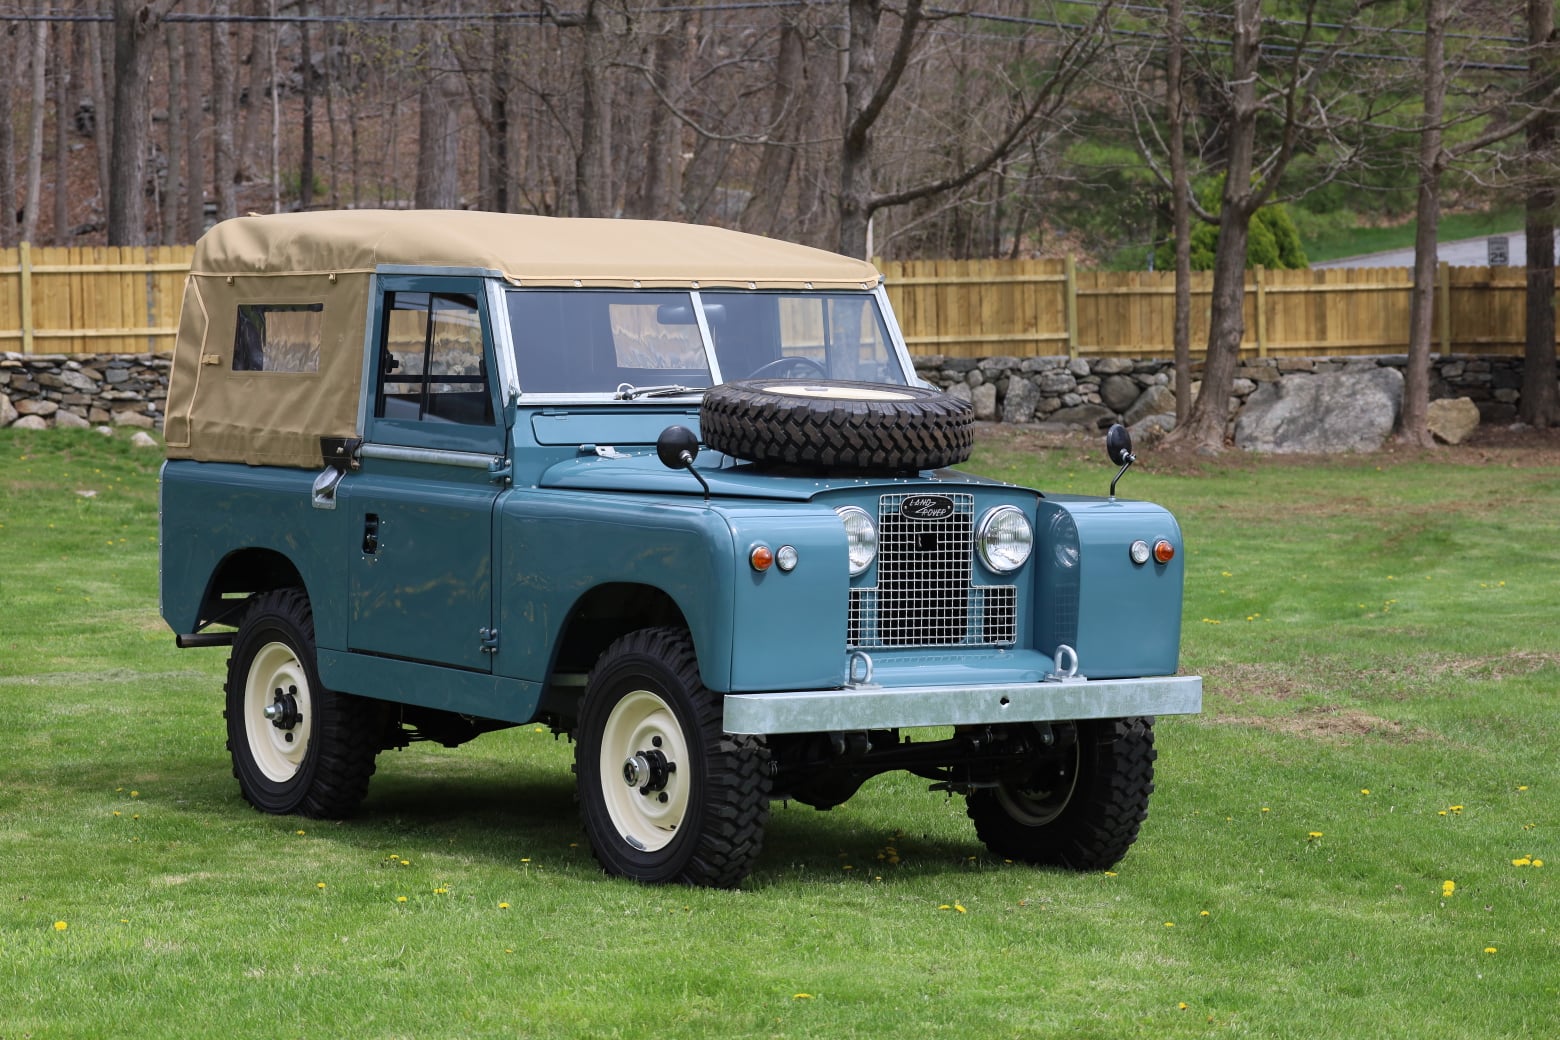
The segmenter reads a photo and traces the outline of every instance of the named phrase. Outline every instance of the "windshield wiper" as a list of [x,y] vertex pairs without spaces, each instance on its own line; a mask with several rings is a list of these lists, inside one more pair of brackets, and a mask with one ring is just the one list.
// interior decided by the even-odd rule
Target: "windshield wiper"
[[626,382],[618,385],[614,396],[614,400],[632,400],[640,398],[672,396],[691,393],[702,393],[708,388],[692,387],[675,384],[644,387],[636,387]]

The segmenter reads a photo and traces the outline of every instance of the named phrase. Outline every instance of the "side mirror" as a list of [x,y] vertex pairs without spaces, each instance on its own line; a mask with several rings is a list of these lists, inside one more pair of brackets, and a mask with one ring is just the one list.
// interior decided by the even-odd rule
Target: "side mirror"
[[706,480],[693,466],[699,451],[698,438],[687,428],[677,424],[664,429],[657,439],[656,446],[657,455],[662,464],[671,469],[686,469],[702,485],[706,502],[710,496],[710,489]]
[[1120,479],[1135,461],[1135,457],[1132,451],[1131,437],[1128,429],[1120,424],[1113,424],[1108,430],[1106,436],[1106,451],[1111,462],[1121,467],[1111,482],[1109,493],[1111,498],[1115,499],[1116,487]]
[[691,468],[699,452],[699,443],[697,437],[685,426],[673,425],[663,430],[656,443],[656,450],[659,459],[664,466],[673,469]]
[[1106,450],[1111,463],[1118,465],[1125,465],[1135,460],[1132,451],[1132,442],[1129,430],[1124,426],[1118,423],[1111,426],[1108,430],[1106,436]]

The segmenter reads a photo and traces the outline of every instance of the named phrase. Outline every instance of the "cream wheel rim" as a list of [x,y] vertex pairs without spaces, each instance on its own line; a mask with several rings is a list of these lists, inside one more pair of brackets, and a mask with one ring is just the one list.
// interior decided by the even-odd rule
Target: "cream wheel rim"
[[244,691],[244,726],[252,758],[260,771],[269,781],[281,783],[292,780],[303,766],[312,733],[313,710],[311,689],[304,667],[291,647],[281,642],[270,642],[258,651],[249,668]]
[[604,725],[599,756],[599,781],[608,815],[623,840],[638,851],[655,853],[673,841],[686,816],[690,783],[688,748],[684,733],[669,705],[658,695],[646,690],[635,690],[622,697],[612,709]]
[[839,386],[826,383],[800,385],[789,383],[785,384],[760,384],[757,389],[779,396],[798,397],[811,399],[874,402],[902,402],[915,400],[914,395],[897,389],[854,386]]

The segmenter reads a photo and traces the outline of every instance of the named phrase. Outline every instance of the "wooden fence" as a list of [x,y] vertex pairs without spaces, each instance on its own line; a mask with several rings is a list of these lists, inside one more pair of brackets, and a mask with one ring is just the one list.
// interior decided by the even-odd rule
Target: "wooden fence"
[[[967,357],[1057,355],[1162,358],[1171,353],[1174,279],[1168,272],[1079,272],[1070,259],[1010,261],[921,261],[881,263],[889,293],[912,353]],[[194,247],[30,248],[0,250],[0,350],[24,353],[169,353],[174,343],[183,283]],[[1251,356],[1299,357],[1406,352],[1411,274],[1405,267],[1277,271],[1258,268],[1248,273],[1246,301],[1246,350]],[[1436,286],[1434,349],[1443,354],[1520,354],[1523,348],[1525,274],[1521,268],[1451,268],[1441,265]],[[1192,344],[1197,355],[1207,335],[1211,274],[1197,273],[1193,281]]]
[[[1056,355],[1166,358],[1173,342],[1174,277],[1172,273],[1077,271],[1070,259],[1023,261],[915,261],[882,263],[888,291],[912,353],[967,357]],[[1255,270],[1247,272],[1244,351],[1252,356],[1295,357],[1406,353],[1412,273],[1408,268],[1350,268],[1318,270]],[[1452,267],[1439,266],[1435,297],[1433,350],[1443,354],[1521,354],[1525,340],[1525,272],[1522,268]],[[1193,276],[1191,344],[1196,357],[1207,340],[1212,274],[1200,271]]]
[[184,283],[193,254],[193,246],[153,247],[31,247],[24,243],[20,248],[0,250],[0,351],[34,354],[113,353],[170,353],[173,347]]

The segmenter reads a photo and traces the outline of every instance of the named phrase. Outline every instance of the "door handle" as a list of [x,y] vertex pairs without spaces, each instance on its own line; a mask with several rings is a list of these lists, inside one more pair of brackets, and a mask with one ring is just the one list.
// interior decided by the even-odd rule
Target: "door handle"
[[364,533],[362,545],[362,552],[366,555],[375,555],[379,546],[379,537],[380,519],[377,514],[367,514],[365,518]]

